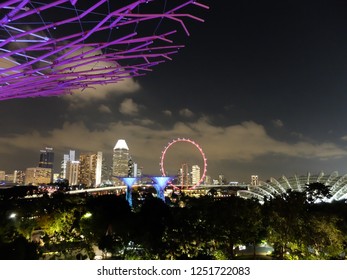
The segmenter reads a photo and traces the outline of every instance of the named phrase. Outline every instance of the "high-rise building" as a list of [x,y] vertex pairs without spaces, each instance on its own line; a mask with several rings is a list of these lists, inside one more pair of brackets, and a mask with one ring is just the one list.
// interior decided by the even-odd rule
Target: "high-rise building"
[[134,177],[142,176],[140,175],[139,174],[138,164],[134,162],[133,163],[132,168],[132,172],[131,176]]
[[75,150],[70,150],[69,153],[69,160],[71,161],[75,161]]
[[63,159],[61,163],[61,168],[60,177],[64,179],[67,179],[67,164],[69,161],[69,156],[68,154],[64,154],[63,157]]
[[74,150],[70,150],[69,154],[65,154],[63,155],[63,159],[61,163],[61,168],[60,177],[64,179],[68,179],[67,176],[67,165],[68,161],[75,161],[75,152]]
[[86,185],[88,187],[94,187],[100,185],[101,181],[102,163],[102,152],[98,152],[96,153],[85,153],[80,155],[79,174],[79,183],[82,184]]
[[6,173],[5,171],[0,171],[0,181],[5,181],[5,177]]
[[140,166],[139,168],[138,164],[136,164],[136,173],[137,175],[135,176],[140,177],[143,175],[143,167]]
[[102,152],[97,152],[96,164],[96,168],[95,172],[96,172],[95,186],[99,186],[101,184],[102,180],[102,174],[103,160],[103,156]]
[[66,179],[68,179],[70,187],[71,186],[75,186],[79,184],[78,177],[79,179],[79,170],[80,162],[78,161],[69,161],[67,162],[66,171]]
[[226,179],[224,175],[225,174],[219,174],[218,177],[218,181],[219,185],[225,185],[226,183]]
[[129,177],[129,161],[131,158],[130,156],[129,149],[124,139],[119,139],[116,144],[113,150],[113,164],[112,173],[113,181],[117,184],[122,184],[121,180],[117,180],[117,177]]
[[101,179],[102,182],[109,181],[109,179],[112,175],[111,176],[112,172],[112,167],[109,165],[107,163],[104,156],[103,156],[102,160],[102,164]]
[[54,153],[53,148],[47,147],[43,150],[40,150],[40,156],[39,163],[39,167],[44,168],[48,168],[53,169],[54,159]]
[[197,165],[193,165],[192,168],[192,174],[191,172],[192,178],[192,183],[193,185],[197,185],[199,182],[201,177],[200,172],[200,167]]
[[27,168],[25,174],[25,184],[28,185],[30,184],[35,185],[39,185],[48,184],[51,182],[52,174],[52,170],[51,168],[33,167],[31,168]]
[[181,167],[179,176],[180,184],[182,188],[188,188],[191,183],[191,181],[189,171],[189,165],[187,163],[183,163]]
[[25,182],[25,173],[23,171],[19,170],[15,170],[14,173],[14,178],[13,183],[16,183],[18,185],[23,185]]
[[259,184],[259,180],[258,175],[251,175],[251,185],[254,186],[258,186]]
[[142,168],[139,168],[137,163],[133,161],[131,157],[130,158],[128,162],[128,177],[141,177],[142,175]]
[[10,174],[6,174],[5,177],[5,181],[8,182],[13,183],[14,181],[14,174],[12,173]]
[[208,175],[206,175],[204,180],[204,184],[207,185],[212,185],[213,183],[212,177]]

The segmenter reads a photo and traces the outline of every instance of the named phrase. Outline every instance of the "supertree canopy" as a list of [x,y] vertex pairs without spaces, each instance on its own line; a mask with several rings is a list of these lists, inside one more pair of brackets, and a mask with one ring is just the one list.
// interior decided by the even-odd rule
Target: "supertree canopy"
[[0,100],[41,96],[49,96],[73,93],[75,91],[111,83],[116,83],[124,79],[143,75],[160,63],[171,60],[171,56],[184,46],[177,42],[180,33],[190,34],[186,25],[187,20],[204,21],[200,17],[192,15],[197,8],[209,9],[206,5],[194,0],[87,0],[9,0],[0,3]]

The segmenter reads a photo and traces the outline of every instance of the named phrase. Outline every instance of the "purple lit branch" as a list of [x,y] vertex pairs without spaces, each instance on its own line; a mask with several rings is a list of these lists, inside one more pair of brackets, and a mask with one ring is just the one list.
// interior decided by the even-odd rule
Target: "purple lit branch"
[[[200,18],[183,11],[188,6],[195,6],[201,8],[208,9],[208,7],[194,0],[178,0],[174,1],[158,0],[145,0],[131,1],[129,5],[121,6],[118,1],[96,0],[81,1],[73,0],[58,0],[48,3],[26,0],[11,0],[0,4],[0,10],[4,16],[0,19],[0,100],[41,96],[50,96],[74,93],[75,91],[118,82],[125,79],[143,75],[159,64],[168,60],[184,45],[175,43],[172,37],[177,36],[177,29],[173,26],[178,25],[189,36],[189,33],[184,20],[204,21]],[[173,25],[171,30],[157,32],[158,27],[165,28],[162,22]]]

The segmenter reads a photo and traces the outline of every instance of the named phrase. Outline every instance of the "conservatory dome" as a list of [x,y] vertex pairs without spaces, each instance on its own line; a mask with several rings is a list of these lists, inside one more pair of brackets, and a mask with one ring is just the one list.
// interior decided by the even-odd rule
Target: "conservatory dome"
[[245,198],[255,198],[262,202],[267,198],[272,198],[276,196],[284,194],[289,190],[293,191],[297,191],[301,192],[305,190],[306,186],[313,183],[320,183],[326,186],[330,186],[330,191],[331,197],[325,199],[326,202],[330,202],[340,200],[347,199],[347,174],[340,176],[336,170],[330,174],[325,174],[322,172],[316,175],[312,175],[309,173],[306,175],[287,177],[283,176],[278,179],[272,178],[268,181],[259,181],[259,185],[250,185],[247,190],[242,190],[238,191],[238,196]]

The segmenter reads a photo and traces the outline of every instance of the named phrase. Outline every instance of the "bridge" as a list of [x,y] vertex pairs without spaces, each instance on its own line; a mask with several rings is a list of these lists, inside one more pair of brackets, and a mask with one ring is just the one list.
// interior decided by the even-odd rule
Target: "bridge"
[[[231,184],[225,184],[221,185],[202,185],[198,186],[193,189],[188,187],[181,190],[184,191],[194,191],[203,190],[207,191],[213,189],[218,189],[225,190],[234,188],[239,190],[242,189],[248,189],[248,185],[246,184],[241,184],[237,185]],[[66,193],[71,194],[85,193],[102,192],[106,192],[111,191],[109,192],[118,191],[126,191],[127,187],[126,185],[123,185],[119,186],[111,186],[103,187],[87,188],[67,191]],[[131,187],[135,189],[138,188],[154,188],[153,184],[136,184]]]

